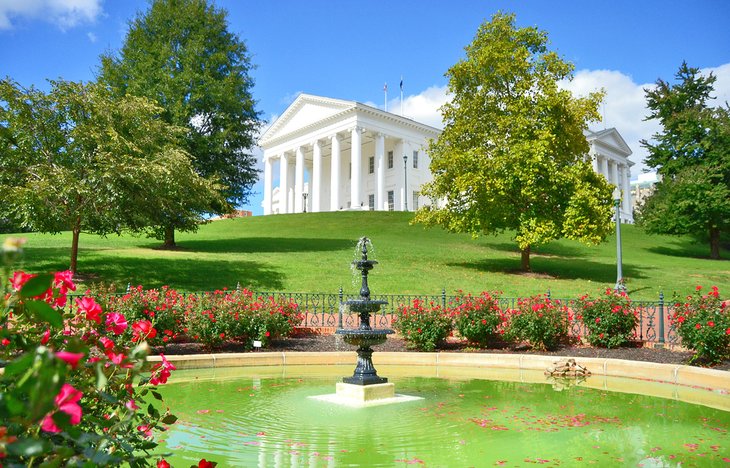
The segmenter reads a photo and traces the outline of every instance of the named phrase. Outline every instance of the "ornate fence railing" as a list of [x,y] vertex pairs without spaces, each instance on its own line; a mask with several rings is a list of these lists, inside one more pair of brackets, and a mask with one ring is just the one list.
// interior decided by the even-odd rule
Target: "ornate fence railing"
[[[360,298],[355,294],[346,294],[341,290],[337,293],[323,293],[264,291],[255,291],[254,296],[271,297],[296,302],[303,317],[299,326],[305,328],[350,328],[358,325],[358,314],[352,313],[342,304],[347,301]],[[667,304],[661,292],[658,301],[633,301],[633,305],[638,311],[639,320],[635,330],[638,341],[653,343],[679,344],[680,340],[674,328],[670,323],[669,318],[672,314],[672,304]],[[371,327],[376,328],[390,328],[394,313],[401,308],[413,304],[414,300],[418,299],[428,306],[439,306],[446,308],[454,304],[457,296],[447,295],[445,289],[438,294],[429,295],[401,294],[390,294],[372,295],[370,299],[387,301],[387,304],[382,306],[379,312],[371,316]],[[581,321],[570,321],[569,332],[570,336],[585,336],[587,331]],[[511,309],[517,306],[518,298],[500,297],[499,304],[502,309]],[[568,305],[568,310],[572,309],[573,299],[550,298]],[[204,294],[202,291],[187,294]],[[69,306],[73,305],[73,300],[69,300]],[[551,297],[549,291],[546,296]]]

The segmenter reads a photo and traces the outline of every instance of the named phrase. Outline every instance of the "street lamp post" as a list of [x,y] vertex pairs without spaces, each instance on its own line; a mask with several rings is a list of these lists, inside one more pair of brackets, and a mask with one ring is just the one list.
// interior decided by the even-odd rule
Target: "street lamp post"
[[621,234],[620,213],[621,191],[616,187],[613,192],[614,205],[615,209],[616,238],[617,246],[617,277],[616,284],[614,288],[617,291],[622,292],[626,292],[626,288],[622,272],[622,253]]
[[407,163],[408,157],[405,153],[403,156],[404,166],[404,206],[406,213],[408,210],[408,206],[407,199],[408,201],[407,190]]
[[306,213],[307,211],[307,200],[308,194],[307,192],[303,192],[302,194],[303,198],[303,212]]

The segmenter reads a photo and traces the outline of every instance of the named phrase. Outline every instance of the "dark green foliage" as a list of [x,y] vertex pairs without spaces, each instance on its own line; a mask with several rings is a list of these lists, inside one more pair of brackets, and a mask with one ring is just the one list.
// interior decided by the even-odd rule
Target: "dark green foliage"
[[710,107],[715,77],[711,74],[707,76],[700,75],[698,70],[683,63],[676,75],[677,83],[672,85],[660,79],[656,82],[656,88],[646,90],[647,104],[651,112],[647,119],[658,119],[663,129],[653,136],[652,143],[643,139],[642,144],[650,152],[645,162],[662,176],[653,195],[649,197],[639,211],[639,220],[648,232],[679,235],[690,234],[709,240],[711,258],[720,259],[720,236],[730,232],[730,109],[727,104],[717,107]]

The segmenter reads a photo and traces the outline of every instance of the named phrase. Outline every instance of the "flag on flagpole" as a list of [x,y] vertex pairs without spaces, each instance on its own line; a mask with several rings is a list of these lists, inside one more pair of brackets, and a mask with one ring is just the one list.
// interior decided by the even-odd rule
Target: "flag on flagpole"
[[387,113],[387,81],[384,85],[383,89],[384,93],[384,109]]
[[403,116],[403,76],[401,76],[400,85],[400,93],[401,111],[401,116]]

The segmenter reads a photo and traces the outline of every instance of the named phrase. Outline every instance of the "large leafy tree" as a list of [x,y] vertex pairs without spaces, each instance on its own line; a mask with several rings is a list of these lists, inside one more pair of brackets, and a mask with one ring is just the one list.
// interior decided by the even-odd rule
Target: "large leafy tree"
[[[238,36],[229,31],[225,11],[216,8],[205,0],[154,0],[147,12],[140,14],[132,21],[124,44],[118,56],[103,55],[100,78],[122,95],[144,96],[156,101],[163,107],[162,119],[171,124],[187,128],[184,140],[185,149],[192,155],[195,169],[202,177],[219,179],[222,183],[221,192],[228,203],[211,205],[208,211],[220,213],[230,210],[231,205],[246,201],[257,178],[255,159],[250,152],[261,123],[252,94],[253,81],[250,74],[252,66],[246,45]],[[174,246],[174,229],[180,227],[172,214],[159,231],[168,246]]]
[[592,243],[603,241],[611,229],[611,187],[603,177],[595,173],[585,157],[590,149],[584,134],[588,122],[600,118],[597,109],[603,94],[595,92],[584,98],[576,98],[568,91],[559,88],[558,81],[571,78],[573,67],[547,48],[547,34],[535,28],[516,28],[514,15],[497,13],[490,21],[481,25],[472,43],[466,47],[466,57],[447,71],[451,101],[442,107],[445,130],[429,147],[434,178],[422,191],[435,202],[418,211],[415,219],[428,225],[440,225],[449,230],[477,235],[514,230],[516,243],[521,252],[523,270],[530,270],[530,249],[562,237]]
[[653,135],[651,142],[644,140],[640,143],[650,152],[645,163],[650,167],[655,168],[662,178],[655,188],[653,195],[646,200],[640,211],[639,221],[650,233],[675,234],[690,234],[709,241],[711,258],[720,259],[720,238],[723,233],[730,233],[730,108],[727,103],[718,107],[711,107],[713,87],[716,77],[711,74],[701,75],[698,69],[683,63],[675,76],[677,82],[673,85],[659,78],[654,88],[645,90],[650,115],[646,119],[657,119],[661,125],[661,130]]
[[8,78],[0,82],[0,217],[6,217],[29,229],[49,233],[72,231],[70,270],[76,273],[80,233],[84,231],[102,234],[117,233],[124,229],[144,231],[181,198],[186,198],[185,210],[173,209],[188,229],[195,229],[205,208],[217,197],[219,187],[196,174],[187,155],[180,147],[181,129],[175,128],[158,118],[161,108],[144,98],[132,97],[116,98],[102,85],[54,81],[48,94],[33,88],[25,89]]

